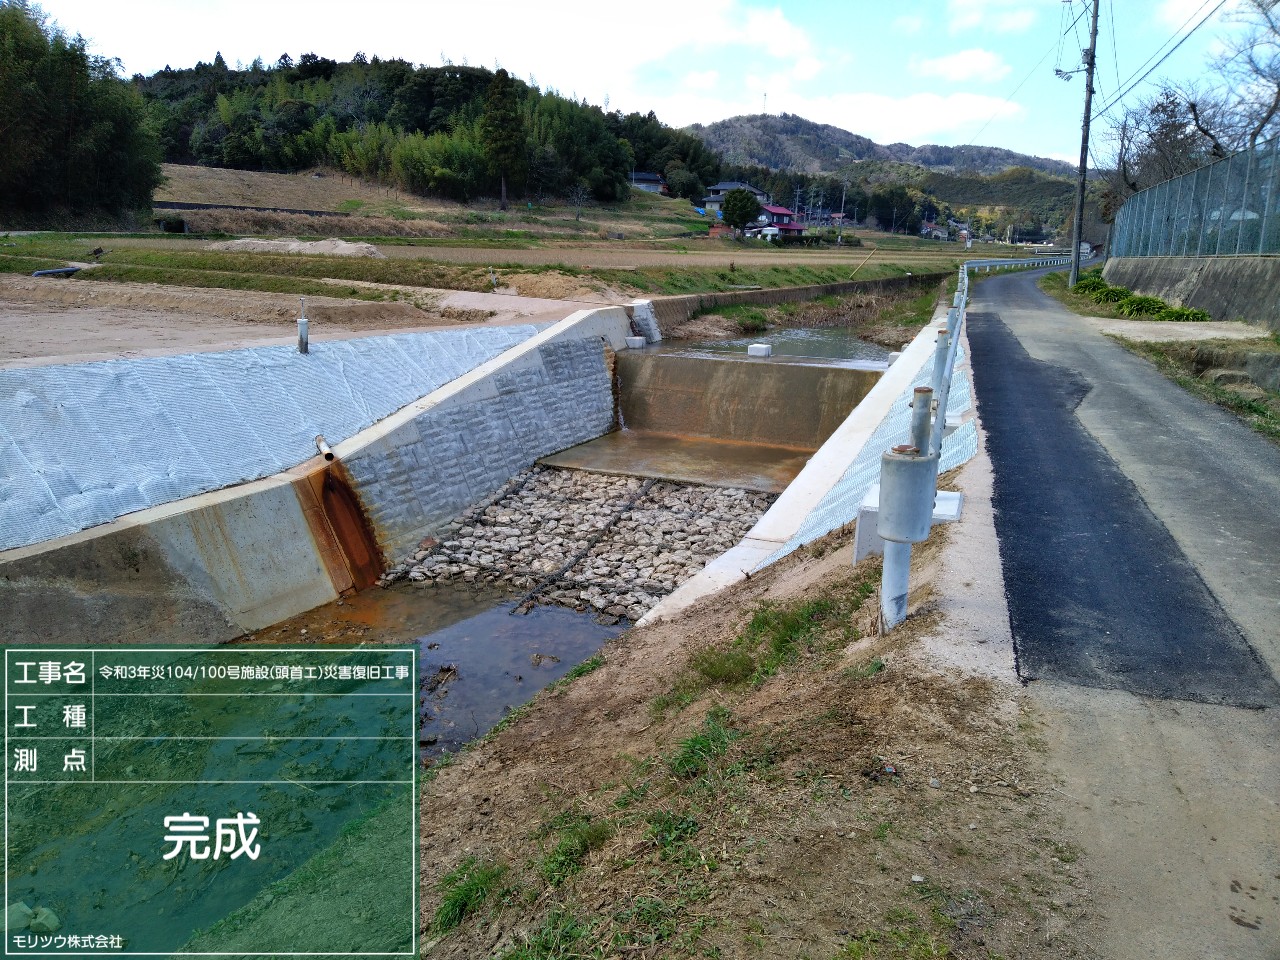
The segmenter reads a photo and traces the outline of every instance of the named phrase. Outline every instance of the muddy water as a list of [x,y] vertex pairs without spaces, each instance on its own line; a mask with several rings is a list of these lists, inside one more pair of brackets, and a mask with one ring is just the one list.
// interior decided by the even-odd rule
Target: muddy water
[[629,625],[626,621],[604,626],[591,615],[560,607],[536,606],[527,614],[512,613],[519,598],[512,592],[463,584],[421,585],[405,582],[386,589],[370,589],[309,612],[260,633],[252,642],[274,644],[310,643],[344,645],[373,644],[415,645],[419,648],[421,743],[423,757],[455,751],[467,742],[486,733],[502,717],[586,659]]

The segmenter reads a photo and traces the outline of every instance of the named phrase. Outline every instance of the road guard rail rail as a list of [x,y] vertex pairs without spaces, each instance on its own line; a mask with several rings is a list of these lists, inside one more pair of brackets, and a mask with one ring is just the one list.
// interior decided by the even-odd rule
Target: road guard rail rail
[[952,306],[948,309],[946,327],[938,333],[930,386],[916,387],[912,400],[909,435],[882,455],[876,532],[884,544],[881,592],[881,630],[887,632],[906,618],[911,547],[927,538],[933,522],[937,498],[937,473],[943,438],[947,430],[946,413],[953,371],[966,317],[970,272],[1067,265],[1069,257],[1046,257],[1015,260],[969,260],[961,266]]

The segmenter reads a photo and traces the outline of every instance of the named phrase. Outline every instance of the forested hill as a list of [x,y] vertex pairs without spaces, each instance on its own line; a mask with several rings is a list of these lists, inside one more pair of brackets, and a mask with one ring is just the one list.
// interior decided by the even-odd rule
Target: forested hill
[[632,169],[670,171],[686,176],[691,197],[719,175],[719,160],[698,138],[662,125],[653,114],[626,116],[540,90],[499,71],[449,64],[433,68],[358,54],[345,64],[307,53],[294,60],[286,55],[267,67],[258,61],[246,69],[230,69],[219,54],[212,62],[133,79],[162,138],[166,161],[257,170],[291,171],[323,164],[414,192],[466,200],[480,195],[497,196],[503,184],[515,195],[564,195],[583,188],[600,201],[624,198]]
[[903,143],[883,145],[835,126],[819,124],[791,114],[738,116],[707,125],[695,124],[687,130],[699,137],[729,163],[793,170],[813,174],[832,174],[861,161],[892,161],[917,165],[935,172],[993,174],[1015,167],[1022,167],[1057,176],[1069,176],[1075,172],[1071,165],[1058,160],[1031,156],[1000,148],[970,145],[952,146],[927,145],[918,147]]

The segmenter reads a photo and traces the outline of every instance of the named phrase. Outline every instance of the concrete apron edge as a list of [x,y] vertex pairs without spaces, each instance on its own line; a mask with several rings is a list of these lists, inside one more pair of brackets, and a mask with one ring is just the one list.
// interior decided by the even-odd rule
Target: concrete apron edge
[[749,572],[789,541],[796,533],[810,513],[841,479],[904,391],[911,385],[921,368],[933,358],[938,332],[946,327],[948,303],[937,306],[931,322],[923,327],[894,363],[828,439],[739,544],[709,562],[699,573],[676,589],[637,622],[641,626],[672,617],[702,598],[747,578]]

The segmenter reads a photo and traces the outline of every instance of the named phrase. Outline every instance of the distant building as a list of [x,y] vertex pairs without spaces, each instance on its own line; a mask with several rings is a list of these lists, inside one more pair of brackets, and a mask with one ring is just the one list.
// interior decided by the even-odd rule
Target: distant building
[[632,173],[631,182],[632,187],[641,190],[666,196],[670,195],[668,184],[663,176],[657,173],[636,171]]
[[709,211],[722,211],[724,197],[727,193],[735,189],[745,189],[754,195],[762,206],[770,202],[770,197],[764,192],[744,182],[728,181],[723,181],[710,187],[707,196],[703,198],[702,205]]
[[805,234],[805,229],[802,225],[795,223],[795,214],[787,208],[767,203],[762,206],[761,221],[774,229],[777,234],[799,236]]

